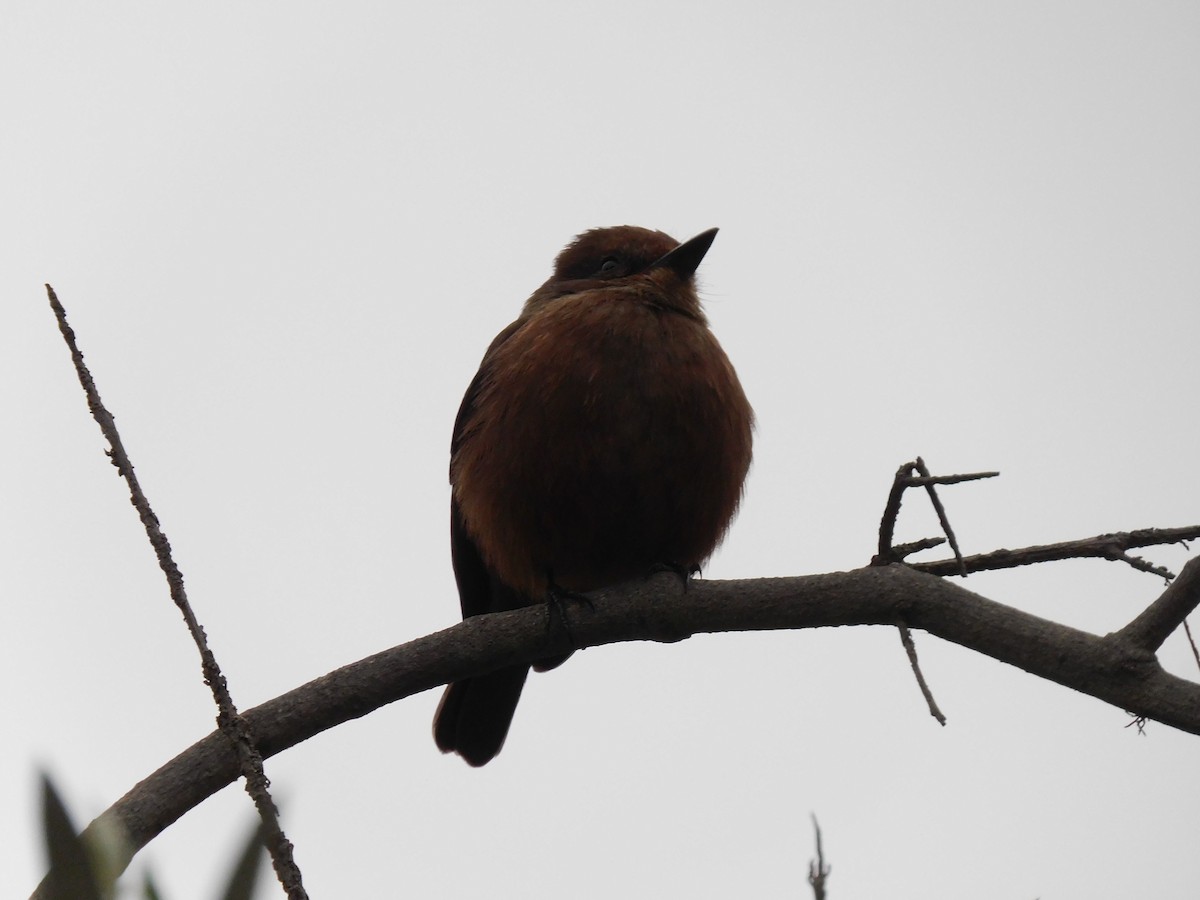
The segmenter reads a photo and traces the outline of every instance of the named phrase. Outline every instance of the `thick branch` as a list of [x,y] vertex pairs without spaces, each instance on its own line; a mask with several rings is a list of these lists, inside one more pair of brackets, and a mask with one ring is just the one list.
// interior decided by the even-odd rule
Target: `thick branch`
[[1177,578],[1173,581],[1159,598],[1129,624],[1119,632],[1119,636],[1133,645],[1153,653],[1200,603],[1200,557],[1189,560]]
[[[944,580],[898,564],[813,576],[735,581],[695,581],[685,594],[673,573],[594,594],[594,608],[574,603],[569,609],[575,645],[585,647],[630,640],[675,641],[700,633],[858,625],[893,625],[900,621],[1144,717],[1200,735],[1200,686],[1163,672],[1152,653],[1129,644],[1119,633],[1101,638],[991,601]],[[565,652],[569,647],[561,628],[548,632],[545,606],[477,617],[339,669],[244,713],[264,757],[269,757],[338,724],[365,715],[383,705],[454,680]],[[214,732],[176,757],[131,790],[103,815],[117,819],[128,833],[132,851],[140,848],[184,813],[238,777],[237,757],[222,736]]]

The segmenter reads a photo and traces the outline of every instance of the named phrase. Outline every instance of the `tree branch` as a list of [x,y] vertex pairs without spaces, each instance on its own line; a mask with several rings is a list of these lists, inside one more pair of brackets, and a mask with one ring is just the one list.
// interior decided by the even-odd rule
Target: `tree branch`
[[1166,639],[1200,603],[1200,557],[1189,560],[1179,575],[1167,588],[1160,597],[1128,625],[1118,633],[1119,637],[1150,652],[1156,651]]
[[[1131,642],[1122,631],[1102,637],[1062,625],[984,598],[946,580],[897,564],[812,576],[731,581],[693,581],[685,595],[677,577],[670,573],[591,594],[594,608],[573,604],[571,630],[576,648],[633,640],[677,641],[699,633],[869,625],[894,626],[899,621],[1129,711],[1193,734],[1200,734],[1200,686],[1164,672],[1152,652]],[[475,618],[348,665],[244,713],[264,757],[269,757],[341,723],[367,714],[383,705],[448,682],[571,650],[562,629],[547,630],[547,607],[537,606]],[[101,817],[119,821],[135,852],[184,813],[238,777],[237,757],[221,734],[213,732],[134,787]]]
[[[1104,534],[1089,538],[1046,545],[1037,545],[1014,550],[1005,549],[964,557],[962,563],[968,572],[1003,569],[1038,563],[1076,558],[1100,558],[1130,562],[1134,567],[1169,579],[1172,575],[1167,570],[1148,564],[1136,557],[1130,557],[1126,551],[1136,548],[1185,542],[1200,537],[1200,525],[1177,528],[1163,529],[1150,528],[1112,534]],[[916,570],[936,575],[956,575],[960,573],[959,561],[954,559],[908,563]],[[1138,566],[1133,559],[1143,564]]]

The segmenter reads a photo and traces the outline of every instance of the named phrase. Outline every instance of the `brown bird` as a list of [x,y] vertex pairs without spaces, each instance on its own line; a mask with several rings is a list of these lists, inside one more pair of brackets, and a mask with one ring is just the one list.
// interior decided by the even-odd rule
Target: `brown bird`
[[[662,232],[624,225],[584,232],[557,257],[553,275],[527,300],[519,317],[492,341],[458,411],[451,444],[451,547],[463,618],[545,602],[551,591],[584,592],[645,575],[665,564],[685,572],[697,568],[718,546],[739,503],[751,458],[753,414],[730,362],[710,330],[695,289],[694,273],[716,236],[715,227],[682,244]],[[444,693],[434,720],[434,738],[442,752],[457,752],[473,767],[488,763],[502,748],[529,669],[524,664],[451,684]],[[537,662],[539,672],[563,662],[565,656]]]

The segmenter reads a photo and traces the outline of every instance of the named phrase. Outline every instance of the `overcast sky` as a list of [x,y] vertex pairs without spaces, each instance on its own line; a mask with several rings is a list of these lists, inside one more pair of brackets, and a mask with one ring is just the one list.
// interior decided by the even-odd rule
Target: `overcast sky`
[[[946,504],[967,553],[1200,520],[1196,370],[1200,299],[1200,7],[1191,2],[827,3],[16,3],[7,4],[0,39],[0,401],[9,434],[0,443],[0,848],[0,896],[25,896],[41,874],[35,787],[39,766],[51,770],[82,822],[212,728],[214,711],[183,626],[83,399],[41,288],[55,285],[181,565],[197,612],[243,709],[356,659],[452,624],[459,617],[447,542],[449,433],[459,401],[491,336],[511,320],[563,245],[584,228],[629,222],[684,237],[721,226],[700,274],[707,311],[758,413],[755,459],[740,516],[705,575],[722,579],[856,568],[869,560],[892,472],[918,453],[938,472],[1001,469],[1001,479],[946,490]],[[267,763],[311,897],[806,897],[812,811],[824,826],[832,898],[1194,898],[1200,881],[1200,739],[1151,723],[1139,737],[1122,711],[917,632],[925,673],[950,724],[929,718],[893,628],[700,637],[675,645],[629,644],[581,652],[560,670],[531,678],[503,755],[480,771],[436,752],[428,731],[438,692],[416,696],[309,741]],[[998,601],[1101,634],[1122,626],[1161,591],[1161,581],[1106,561],[1078,561],[971,578],[967,586]],[[236,787],[186,816],[140,855],[172,900],[209,899],[252,810]],[[899,539],[933,533],[933,515],[910,501]],[[1161,651],[1170,671],[1198,675],[1178,634]],[[1146,555],[1178,570],[1188,553],[1168,547]]]

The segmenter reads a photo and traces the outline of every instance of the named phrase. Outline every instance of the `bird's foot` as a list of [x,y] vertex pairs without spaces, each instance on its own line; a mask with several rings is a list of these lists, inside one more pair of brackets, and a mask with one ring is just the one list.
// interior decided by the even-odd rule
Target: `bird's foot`
[[546,601],[549,612],[547,620],[547,633],[551,631],[556,618],[560,621],[573,648],[576,647],[574,635],[566,611],[566,601],[575,602],[586,606],[588,610],[594,612],[595,608],[593,602],[586,594],[563,587],[555,582],[552,572],[547,572],[547,579],[548,583]]
[[664,562],[653,565],[646,576],[650,577],[661,572],[672,572],[680,578],[685,593],[688,589],[692,576],[701,574],[701,567],[697,564],[686,565],[674,562]]

